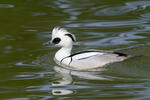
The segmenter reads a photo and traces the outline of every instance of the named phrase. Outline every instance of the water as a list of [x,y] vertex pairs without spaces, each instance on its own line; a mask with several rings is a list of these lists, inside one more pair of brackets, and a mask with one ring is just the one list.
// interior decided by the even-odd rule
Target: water
[[[81,99],[87,99],[92,100],[96,99],[107,100],[150,100],[150,70],[149,66],[150,52],[150,11],[150,0],[116,0],[118,1],[110,0],[35,0],[27,0],[23,1],[19,0],[1,0],[0,3],[0,100],[45,100],[56,99],[60,100]],[[50,33],[53,27],[60,25],[76,35],[77,39],[74,48],[74,52],[81,50],[93,48],[95,49],[114,50],[134,55],[142,55],[144,56],[134,59],[127,60],[123,62],[112,64],[104,68],[97,71],[90,71],[92,72],[84,71],[85,72],[74,71],[62,68],[53,61],[53,57],[58,48],[50,47],[48,48],[43,46],[42,44],[48,41],[51,37]]]

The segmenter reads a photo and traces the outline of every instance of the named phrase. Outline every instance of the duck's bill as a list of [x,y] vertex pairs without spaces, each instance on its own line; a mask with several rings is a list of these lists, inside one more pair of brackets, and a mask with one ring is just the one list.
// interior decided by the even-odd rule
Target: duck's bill
[[43,43],[44,46],[48,46],[52,45],[51,41],[47,41],[49,42]]

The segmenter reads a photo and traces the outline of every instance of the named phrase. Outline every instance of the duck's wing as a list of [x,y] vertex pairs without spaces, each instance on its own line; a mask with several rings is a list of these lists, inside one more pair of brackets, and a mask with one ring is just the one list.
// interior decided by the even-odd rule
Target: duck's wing
[[112,57],[116,57],[121,58],[119,57],[126,58],[131,57],[129,55],[122,53],[113,51],[109,51],[99,50],[92,49],[92,50],[83,51],[75,53],[69,56],[70,57],[75,60],[75,59],[82,60],[80,59],[85,59],[95,56],[97,56],[104,57],[102,56],[107,57],[105,56],[112,58]]
[[77,53],[74,54],[70,56],[72,60],[70,61],[69,66],[73,67],[80,70],[84,69],[88,69],[102,67],[105,65],[115,62],[123,61],[124,60],[128,58],[129,56],[126,54],[116,52],[110,51],[99,51],[99,50],[97,51],[93,50],[95,51],[91,51],[87,50],[89,51],[84,51]]
[[85,51],[81,51],[73,54],[68,57],[70,57],[75,60],[79,60],[88,58],[94,56],[99,55],[103,55],[104,53],[99,51],[93,50],[89,50]]
[[88,50],[86,51],[81,51],[73,54],[62,59],[61,62],[62,63],[66,65],[80,70],[83,69],[83,70],[85,69],[89,69],[93,68],[102,67],[105,65],[110,63],[122,61],[130,57],[126,54],[112,51],[95,50]]

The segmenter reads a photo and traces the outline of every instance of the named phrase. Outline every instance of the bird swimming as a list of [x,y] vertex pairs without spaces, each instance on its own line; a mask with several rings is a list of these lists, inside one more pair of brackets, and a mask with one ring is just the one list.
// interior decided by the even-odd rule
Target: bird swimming
[[67,31],[66,29],[58,27],[55,27],[52,31],[52,37],[50,41],[45,44],[46,45],[47,45],[51,44],[62,47],[56,53],[54,59],[58,65],[66,66],[77,70],[87,70],[102,67],[106,65],[111,63],[124,61],[124,60],[132,57],[132,56],[122,53],[113,51],[95,50],[88,50],[80,51],[76,53],[72,53],[73,43],[74,41],[75,43],[76,39],[75,35]]

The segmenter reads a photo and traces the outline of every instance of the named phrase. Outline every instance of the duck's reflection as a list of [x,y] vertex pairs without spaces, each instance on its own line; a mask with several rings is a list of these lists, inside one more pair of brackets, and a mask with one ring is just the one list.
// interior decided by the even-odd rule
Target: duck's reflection
[[74,92],[72,90],[62,89],[53,89],[52,92],[53,95],[65,95],[72,94]]
[[59,77],[61,79],[53,82],[52,81],[52,86],[64,86],[72,83],[72,76],[70,74],[71,71],[67,70],[57,66],[55,66],[54,69],[57,73],[56,73],[55,77]]
[[[73,80],[72,76],[74,76],[85,79],[94,80],[112,80],[108,78],[105,78],[97,74],[99,72],[91,71],[79,71],[70,69],[62,68],[64,67],[54,66],[54,70],[57,72],[55,76],[56,77],[58,78],[59,76],[60,79],[56,81],[52,82],[52,86],[56,87],[65,86],[71,84],[72,84]],[[53,95],[61,95],[72,94],[73,92],[72,90],[64,89],[59,89],[61,88],[57,89],[58,88],[52,90],[52,92]],[[103,70],[104,72],[104,69],[101,69],[102,72]],[[100,71],[100,70],[99,68],[98,70]]]

